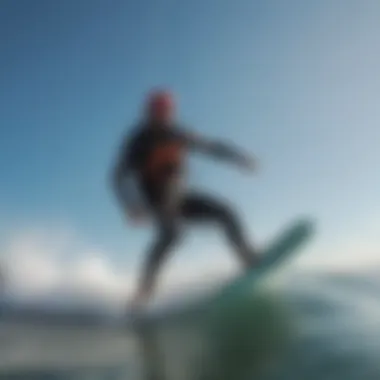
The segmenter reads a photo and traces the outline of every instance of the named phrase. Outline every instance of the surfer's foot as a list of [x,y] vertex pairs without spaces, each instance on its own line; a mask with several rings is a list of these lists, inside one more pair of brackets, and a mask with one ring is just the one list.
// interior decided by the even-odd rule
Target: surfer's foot
[[144,306],[144,303],[141,301],[137,299],[133,299],[127,306],[127,311],[132,314],[139,314],[142,310]]
[[259,265],[261,261],[261,258],[256,251],[251,253],[250,261],[248,265],[248,270],[253,269]]
[[127,312],[130,314],[136,315],[140,314],[143,310],[147,302],[147,294],[144,292],[138,292],[127,306]]
[[129,319],[134,320],[138,320],[141,316],[143,313],[143,305],[139,304],[130,304],[132,303],[128,304],[126,311],[126,315],[127,315]]

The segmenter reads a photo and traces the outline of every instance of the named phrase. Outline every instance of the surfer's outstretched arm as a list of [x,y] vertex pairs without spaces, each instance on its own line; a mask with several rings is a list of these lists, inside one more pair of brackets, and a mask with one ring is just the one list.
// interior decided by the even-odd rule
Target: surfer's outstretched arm
[[232,146],[233,145],[219,141],[207,139],[207,138],[190,133],[185,133],[184,137],[189,147],[195,150],[212,156],[218,159],[229,161],[234,163],[242,167],[252,170],[256,168],[256,160],[252,157],[242,152],[242,150]]

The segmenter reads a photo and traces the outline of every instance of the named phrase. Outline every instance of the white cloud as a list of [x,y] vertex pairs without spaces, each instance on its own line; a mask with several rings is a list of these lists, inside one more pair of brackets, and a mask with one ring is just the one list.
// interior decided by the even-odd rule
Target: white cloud
[[56,231],[52,229],[37,229],[33,228],[20,231],[10,235],[5,245],[3,257],[8,294],[17,298],[47,298],[51,296],[70,298],[83,301],[97,298],[105,300],[111,300],[122,299],[131,289],[132,275],[122,270],[117,271],[105,253],[98,250],[81,248],[73,235],[64,231]]
[[[24,299],[48,299],[57,301],[61,299],[74,304],[98,303],[116,307],[124,304],[135,288],[138,268],[124,267],[114,259],[115,255],[92,247],[80,245],[75,234],[62,230],[51,228],[30,228],[9,235],[4,248],[3,257],[9,293],[13,297]],[[195,291],[205,285],[212,285],[220,278],[237,273],[238,263],[234,256],[218,247],[208,247],[204,254],[175,255],[164,267],[160,277],[158,293],[160,299],[174,293]],[[332,251],[329,255],[322,246],[312,245],[292,259],[291,268],[312,271],[320,270],[349,271],[365,270],[380,264],[378,254],[358,254],[358,250],[354,247],[341,246],[338,251]]]
[[[26,228],[9,235],[4,247],[3,257],[8,293],[12,297],[18,299],[45,299],[54,300],[59,302],[61,298],[74,304],[81,304],[97,302],[115,306],[124,304],[135,288],[139,268],[129,267],[125,268],[116,260],[114,254],[100,250],[90,246],[84,246],[74,234],[64,229],[46,228]],[[175,293],[192,290],[192,284],[206,283],[214,280],[217,276],[231,272],[229,256],[222,254],[216,262],[207,256],[199,258],[176,256],[163,269],[159,283],[158,296],[170,294],[174,288]]]

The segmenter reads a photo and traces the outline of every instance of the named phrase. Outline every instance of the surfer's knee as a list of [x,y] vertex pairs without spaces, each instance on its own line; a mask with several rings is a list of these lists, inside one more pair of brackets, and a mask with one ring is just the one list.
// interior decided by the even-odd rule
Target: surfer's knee
[[160,230],[157,238],[153,245],[151,252],[147,261],[147,266],[149,269],[149,271],[153,271],[159,265],[169,252],[174,244],[178,241],[179,231],[175,228],[167,228]]
[[236,213],[231,206],[227,205],[222,205],[219,209],[217,214],[219,221],[229,233],[235,233],[239,228],[238,218],[236,214]]
[[169,246],[176,243],[180,240],[181,236],[181,231],[178,225],[174,224],[173,225],[163,228],[160,232],[160,238],[161,244]]

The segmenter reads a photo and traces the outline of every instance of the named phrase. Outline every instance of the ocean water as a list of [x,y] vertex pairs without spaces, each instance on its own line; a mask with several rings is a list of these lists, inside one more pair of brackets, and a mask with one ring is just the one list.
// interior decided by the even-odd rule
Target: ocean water
[[363,273],[317,273],[291,274],[276,280],[270,279],[225,305],[221,305],[200,318],[174,325],[169,323],[158,330],[144,331],[137,334],[119,326],[89,327],[65,327],[54,325],[33,325],[26,323],[0,322],[0,377],[7,379],[46,379],[77,380],[83,379],[182,380],[242,379],[271,380],[380,380],[380,280],[376,273]]

